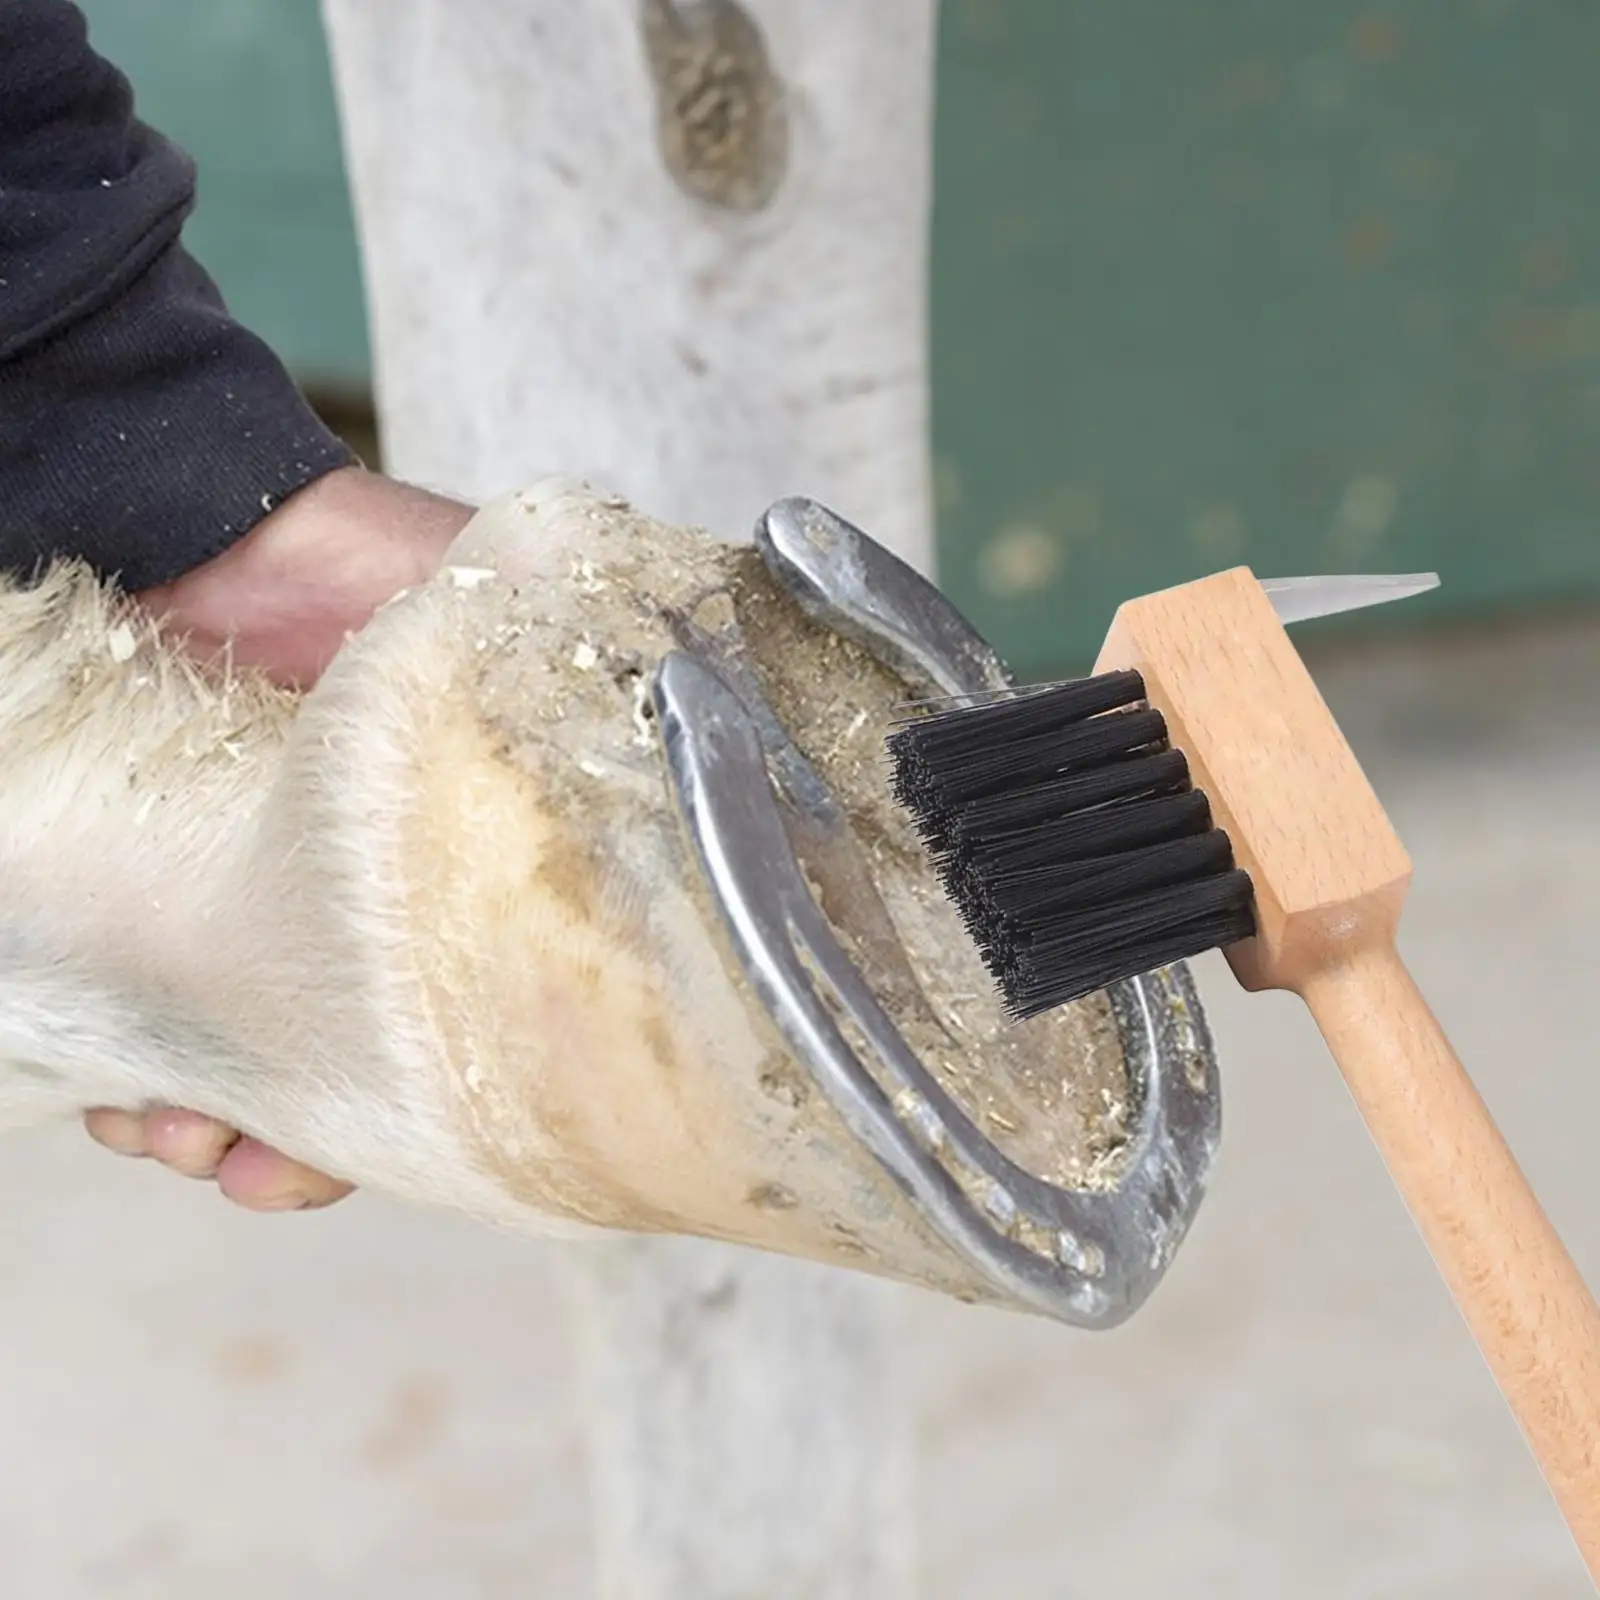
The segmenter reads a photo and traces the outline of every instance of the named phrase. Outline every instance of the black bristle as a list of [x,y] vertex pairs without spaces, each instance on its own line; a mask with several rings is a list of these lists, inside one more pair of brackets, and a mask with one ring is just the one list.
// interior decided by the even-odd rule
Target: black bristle
[[1015,696],[906,718],[888,738],[894,798],[909,812],[950,896],[1016,1019],[1033,1016],[1134,975],[1248,937],[1254,932],[1250,878],[1235,866],[1228,838],[1213,826],[1206,797],[1193,787],[1184,755],[1171,747],[1162,715],[1148,706],[1140,674],[1120,672],[1019,692]]

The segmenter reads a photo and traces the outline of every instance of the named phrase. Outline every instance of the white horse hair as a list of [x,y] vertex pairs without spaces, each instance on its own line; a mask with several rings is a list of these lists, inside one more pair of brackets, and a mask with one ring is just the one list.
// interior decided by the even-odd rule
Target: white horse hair
[[[406,1199],[540,1232],[612,1228],[702,1234],[856,1266],[971,1295],[984,1291],[932,1236],[795,1067],[731,966],[686,860],[641,695],[647,667],[673,644],[664,605],[727,607],[731,546],[641,517],[620,502],[552,481],[482,511],[456,541],[438,578],[383,607],[304,697],[186,662],[149,621],[78,566],[59,566],[34,586],[0,586],[0,1130],[96,1107],[182,1106],[219,1118],[341,1178]],[[954,921],[925,942],[955,946]]]

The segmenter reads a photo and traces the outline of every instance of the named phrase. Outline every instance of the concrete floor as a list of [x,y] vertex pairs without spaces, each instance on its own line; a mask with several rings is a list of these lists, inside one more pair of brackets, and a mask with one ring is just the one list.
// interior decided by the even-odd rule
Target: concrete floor
[[[0,1148],[0,1274],[12,1304],[0,1337],[0,1589],[21,1600],[124,1596],[134,1600],[583,1598],[588,1568],[569,1356],[540,1248],[363,1198],[324,1216],[252,1219],[177,1179],[103,1155],[66,1130]],[[1224,1054],[1227,1134],[1216,1188],[1162,1292],[1125,1331],[1097,1337],[915,1297],[910,1324],[921,1402],[928,1600],[1148,1600],[1215,1595],[1265,1600],[1551,1600],[1590,1593],[1571,1546],[1310,1025],[1292,1001],[1242,995],[1211,960],[1200,968]],[[1600,968],[1600,621],[1322,658],[1318,676],[1414,853],[1418,873],[1404,942],[1415,969],[1582,1267],[1600,1282],[1599,1082],[1588,993]]]

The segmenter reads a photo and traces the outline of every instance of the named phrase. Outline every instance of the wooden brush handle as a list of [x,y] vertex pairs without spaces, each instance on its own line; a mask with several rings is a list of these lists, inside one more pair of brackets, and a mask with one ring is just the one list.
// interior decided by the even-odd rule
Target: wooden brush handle
[[1393,948],[1376,948],[1316,973],[1298,985],[1428,1246],[1546,1477],[1593,1578],[1600,1585],[1600,1310],[1424,999]]

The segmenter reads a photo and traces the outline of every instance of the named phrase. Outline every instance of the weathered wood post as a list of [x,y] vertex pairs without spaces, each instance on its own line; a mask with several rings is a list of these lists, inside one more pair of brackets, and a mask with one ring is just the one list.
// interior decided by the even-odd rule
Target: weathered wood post
[[[924,324],[935,0],[324,0],[364,254],[386,463],[398,476],[482,498],[550,471],[585,474],[621,489],[652,513],[743,538],[764,505],[787,492],[818,496],[926,569],[931,561]],[[621,1239],[595,1248],[561,1247],[593,1383],[591,1435],[603,1593],[633,1600],[895,1600],[912,1592],[911,1439],[892,1332],[895,1297],[876,1284],[695,1242]]]

